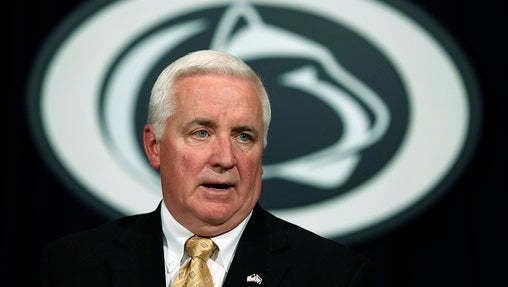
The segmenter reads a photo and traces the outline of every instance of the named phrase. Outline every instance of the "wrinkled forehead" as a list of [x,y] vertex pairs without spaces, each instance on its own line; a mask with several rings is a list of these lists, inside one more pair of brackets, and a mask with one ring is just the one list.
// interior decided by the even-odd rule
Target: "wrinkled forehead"
[[174,96],[175,112],[180,107],[184,107],[191,110],[212,108],[218,106],[222,107],[224,112],[230,112],[237,111],[243,108],[243,113],[262,116],[263,111],[262,106],[262,101],[255,83],[246,78],[223,74],[194,74],[179,78],[178,82],[175,82],[174,89]]

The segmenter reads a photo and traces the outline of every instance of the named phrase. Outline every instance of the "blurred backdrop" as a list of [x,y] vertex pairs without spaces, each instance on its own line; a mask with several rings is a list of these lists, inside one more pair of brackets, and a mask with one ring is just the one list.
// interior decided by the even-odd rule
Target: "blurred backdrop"
[[[301,66],[314,67],[321,81],[333,82],[336,88],[359,98],[378,95],[386,105],[367,100],[357,105],[367,112],[365,118],[349,119],[353,123],[369,122],[362,129],[369,140],[357,141],[350,160],[334,167],[337,162],[315,153],[317,171],[310,168],[295,169],[293,175],[286,176],[281,170],[289,167],[281,164],[305,154],[336,145],[347,135],[348,121],[332,112],[344,108],[305,97],[305,87],[293,88],[296,96],[292,100],[272,98],[274,115],[266,158],[267,172],[262,204],[283,216],[308,225],[318,232],[347,244],[373,260],[379,270],[379,286],[503,286],[507,284],[508,228],[506,170],[506,120],[503,120],[506,107],[506,10],[499,1],[449,1],[428,0],[376,2],[385,4],[422,27],[443,46],[456,66],[464,87],[439,86],[440,81],[453,82],[432,68],[413,71],[413,76],[424,75],[434,76],[438,83],[426,82],[421,89],[430,93],[419,107],[420,98],[411,98],[411,71],[404,77],[392,60],[404,59],[399,54],[390,57],[382,53],[395,41],[406,44],[409,68],[426,64],[417,62],[427,55],[416,38],[405,38],[402,32],[385,30],[387,35],[371,32],[362,33],[361,20],[333,17],[340,14],[332,12],[321,18],[317,16],[319,9],[306,11],[260,5],[254,10],[238,10],[239,26],[257,25],[276,41],[258,44],[253,38],[252,47],[270,47],[268,60],[258,59],[250,51],[241,50],[240,27],[221,25],[225,6],[180,13],[162,21],[159,26],[172,27],[202,17],[218,25],[211,28],[229,32],[230,41],[200,30],[193,39],[180,40],[178,47],[169,51],[146,73],[145,82],[139,84],[139,93],[146,95],[135,101],[137,111],[132,121],[133,131],[140,130],[144,119],[144,106],[149,88],[162,64],[197,47],[224,47],[249,59],[274,94],[287,92],[288,88],[278,87],[274,75],[297,71]],[[87,108],[72,96],[81,91],[89,75],[85,49],[100,58],[103,51],[113,50],[106,42],[125,32],[126,28],[101,39],[102,43],[80,42],[85,56],[69,60],[70,65],[54,87],[48,84],[48,94],[62,94],[43,101],[43,78],[58,48],[80,24],[109,5],[108,1],[35,1],[10,1],[4,14],[8,20],[8,70],[5,74],[8,91],[2,114],[5,130],[2,156],[2,268],[17,286],[29,286],[34,266],[42,246],[48,241],[69,233],[91,228],[121,215],[155,208],[159,195],[151,192],[140,208],[121,202],[127,189],[121,177],[117,179],[105,158],[94,154],[94,145],[80,138],[87,132],[68,115],[51,117],[57,112],[70,110],[78,113]],[[86,192],[87,187],[101,184],[76,176],[82,171],[69,168],[57,159],[67,151],[60,151],[41,130],[53,119],[64,123],[50,128],[70,130],[62,135],[61,144],[77,145],[77,155],[107,180],[118,180],[118,188],[103,198]],[[432,123],[445,126],[433,139],[431,126],[421,135],[426,139],[415,149],[426,151],[421,155],[410,154],[419,165],[390,170],[384,168],[393,164],[417,119],[412,115],[431,111]],[[315,214],[306,215],[306,204],[329,202],[338,198],[337,205],[352,211],[333,215],[316,226]],[[98,116],[106,126],[100,133],[111,132],[110,141],[119,150],[117,159],[130,152],[123,146],[122,135],[115,135],[122,125]],[[155,175],[143,169],[144,163],[128,157],[118,165],[136,167],[149,178]],[[114,78],[116,69],[129,59],[128,49],[108,69],[108,79]],[[382,190],[370,182],[384,181],[384,173],[393,173],[394,185]],[[354,206],[354,191],[366,191],[372,199]],[[422,170],[430,170],[442,162],[444,167],[430,179],[421,179]],[[297,41],[295,56],[275,61]],[[98,89],[103,90],[98,102],[108,102],[108,85],[100,84]],[[415,189],[415,199],[402,200],[412,186],[429,186]],[[337,67],[347,69],[354,77],[336,76]],[[441,102],[441,91],[444,96],[458,94],[458,99]],[[309,107],[305,118],[296,110],[297,106]],[[288,150],[288,138],[303,144]],[[381,206],[387,206],[393,214],[375,213]],[[340,175],[328,173],[333,168],[350,170]],[[56,104],[56,108],[41,113],[40,106]],[[329,226],[336,222],[357,222],[355,226],[343,225]],[[153,182],[132,184],[149,190]],[[321,82],[314,82],[311,91],[318,94]],[[298,27],[293,18],[298,16],[307,27]],[[338,148],[330,154],[342,158],[343,149]],[[330,132],[335,122],[340,123],[340,132]],[[131,49],[137,51],[136,44],[143,40],[132,40]],[[254,15],[262,15],[265,23],[258,23]],[[318,1],[326,8],[335,1]],[[431,85],[439,90],[434,101]],[[323,31],[312,30],[313,25],[322,25]],[[446,138],[456,134],[461,142]],[[140,148],[135,139],[131,147]],[[106,105],[101,112],[107,114],[109,110]],[[374,15],[362,16],[373,21]],[[350,198],[353,206],[343,203]],[[86,79],[77,84],[72,79]],[[284,35],[275,26],[284,28]],[[385,26],[382,21],[373,26]],[[355,162],[354,168],[345,164]]]

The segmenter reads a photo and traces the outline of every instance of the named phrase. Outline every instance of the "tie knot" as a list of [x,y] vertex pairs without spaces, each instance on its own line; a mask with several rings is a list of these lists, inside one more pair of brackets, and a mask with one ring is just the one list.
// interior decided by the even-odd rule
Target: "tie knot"
[[213,241],[209,238],[200,237],[196,235],[194,235],[187,240],[185,244],[185,249],[188,255],[192,258],[199,257],[206,262],[213,252],[217,247]]

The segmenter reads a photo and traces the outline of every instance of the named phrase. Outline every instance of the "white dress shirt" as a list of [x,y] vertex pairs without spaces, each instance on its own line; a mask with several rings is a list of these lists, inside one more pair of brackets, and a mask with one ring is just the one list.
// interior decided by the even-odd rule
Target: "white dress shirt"
[[[182,265],[189,259],[188,255],[184,252],[184,244],[187,239],[194,235],[177,221],[171,214],[164,203],[161,206],[162,229],[164,234],[163,243],[166,286],[171,286],[170,284]],[[242,233],[252,213],[252,212],[235,228],[228,232],[212,238],[212,239],[218,247],[207,262],[214,283],[214,287],[218,287],[222,286],[230,265],[233,259],[236,248]]]

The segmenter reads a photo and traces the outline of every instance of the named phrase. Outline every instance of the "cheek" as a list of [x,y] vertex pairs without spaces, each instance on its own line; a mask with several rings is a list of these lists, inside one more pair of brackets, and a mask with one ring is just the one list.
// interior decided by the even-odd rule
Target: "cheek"
[[161,175],[166,187],[173,192],[185,194],[192,189],[195,183],[195,179],[199,177],[200,167],[198,158],[195,154],[184,154],[180,152],[178,153],[168,153],[164,160],[164,167],[161,166]]
[[191,170],[195,169],[202,165],[203,160],[202,157],[199,152],[190,152],[182,155],[180,159],[177,160],[181,161],[179,163],[180,167],[182,167],[186,169]]
[[203,152],[192,151],[185,153],[181,153],[177,155],[172,159],[173,163],[172,163],[175,172],[181,175],[181,177],[189,177],[193,178],[197,177],[207,163],[207,159]]
[[255,182],[261,178],[262,174],[262,161],[258,158],[260,157],[251,157],[253,158],[249,158],[242,161],[241,168],[240,172],[245,176],[249,177],[249,184],[251,184]]
[[161,152],[161,172],[163,171],[167,176],[172,178],[173,181],[181,177],[185,177],[193,167],[195,159],[192,154],[182,149],[177,145],[164,146],[166,147]]

